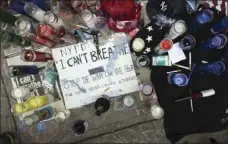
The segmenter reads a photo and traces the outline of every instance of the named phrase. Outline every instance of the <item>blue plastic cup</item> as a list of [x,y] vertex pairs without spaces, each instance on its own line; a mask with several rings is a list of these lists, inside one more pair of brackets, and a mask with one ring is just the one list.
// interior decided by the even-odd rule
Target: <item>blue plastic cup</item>
[[221,19],[221,20],[216,22],[213,26],[211,30],[213,33],[218,33],[224,31],[226,29],[228,29],[228,16],[225,17]]
[[188,83],[188,79],[186,75],[182,73],[170,73],[168,76],[168,82],[171,84],[181,87],[186,86]]
[[221,61],[218,61],[214,62],[203,64],[195,68],[198,70],[202,73],[205,74],[211,74],[220,75],[224,73],[226,68],[225,64]]
[[227,41],[227,37],[225,35],[221,34],[218,34],[206,40],[200,44],[199,43],[199,48],[202,49],[220,49],[224,47],[226,45]]

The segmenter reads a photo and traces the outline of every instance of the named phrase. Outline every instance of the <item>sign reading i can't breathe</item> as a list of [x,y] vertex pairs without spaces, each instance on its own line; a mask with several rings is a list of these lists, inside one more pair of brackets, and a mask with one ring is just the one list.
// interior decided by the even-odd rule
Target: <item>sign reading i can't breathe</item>
[[113,35],[112,39],[107,40],[107,43],[99,47],[99,52],[96,48],[92,42],[84,43],[80,43],[73,45],[67,46],[60,48],[52,49],[53,56],[55,61],[59,76],[61,89],[65,103],[67,109],[78,107],[89,104],[95,102],[95,100],[103,95],[106,95],[110,97],[114,97],[128,93],[138,91],[138,83],[133,64],[126,35],[122,33],[118,33]]

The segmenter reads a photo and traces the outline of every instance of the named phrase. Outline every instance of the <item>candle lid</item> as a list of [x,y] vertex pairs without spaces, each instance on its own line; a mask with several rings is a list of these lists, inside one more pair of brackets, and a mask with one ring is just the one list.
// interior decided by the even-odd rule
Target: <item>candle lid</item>
[[14,98],[19,99],[23,97],[24,95],[24,94],[21,88],[16,88],[12,90],[11,94]]
[[212,44],[216,46],[218,48],[216,49],[221,49],[222,48],[226,45],[227,41],[227,37],[225,35],[221,34],[217,35],[212,39]]
[[153,88],[151,84],[147,84],[141,83],[140,85],[139,83],[139,88],[142,92],[144,95],[148,96],[152,94],[153,90]]
[[151,107],[151,111],[152,115],[155,119],[159,119],[163,117],[164,113],[164,111],[160,106],[156,105],[155,105]]
[[132,47],[135,52],[141,52],[145,46],[145,43],[143,39],[139,38],[135,38],[132,44]]
[[170,78],[173,80],[170,80],[174,82],[173,83],[179,86],[184,86],[188,83],[188,79],[186,75],[182,73],[178,73],[172,74],[172,73],[168,75],[172,75],[171,76]]
[[18,69],[12,66],[11,66],[7,69],[9,69],[9,75],[12,77],[16,76],[18,72]]
[[35,56],[33,51],[29,50],[24,50],[26,51],[22,51],[20,55],[21,59],[24,61],[31,61],[36,58],[33,57]]
[[150,62],[149,58],[145,55],[142,55],[136,59],[137,65],[140,67],[147,67],[148,66]]
[[57,27],[54,32],[57,37],[60,38],[64,37],[65,36],[67,32],[65,28],[62,26],[58,27]]
[[171,49],[173,45],[173,44],[172,40],[168,39],[163,39],[160,44],[160,47],[165,50],[166,50],[166,51]]
[[135,102],[134,98],[132,96],[128,95],[129,96],[125,96],[122,101],[123,105],[129,108],[133,106]]
[[25,117],[24,120],[25,124],[31,126],[34,122],[34,120],[30,117]]
[[56,21],[57,21],[58,18],[53,12],[49,11],[47,12],[46,12],[44,16],[44,20],[48,23],[52,23]]
[[177,33],[182,33],[186,31],[186,26],[184,22],[185,21],[180,20],[176,22],[174,26],[175,31],[179,32]]
[[81,11],[80,15],[82,20],[86,22],[89,22],[93,17],[93,15],[91,11],[86,9],[85,9]]

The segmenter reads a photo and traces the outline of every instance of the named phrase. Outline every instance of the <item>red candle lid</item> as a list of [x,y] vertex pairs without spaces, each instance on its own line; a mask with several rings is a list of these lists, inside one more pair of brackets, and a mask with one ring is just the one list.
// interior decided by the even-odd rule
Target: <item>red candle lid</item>
[[57,37],[61,38],[66,35],[66,31],[64,27],[60,27],[56,28],[54,32]]
[[170,50],[171,49],[173,44],[172,40],[166,39],[165,39],[161,41],[160,46],[162,49],[166,50]]
[[34,57],[33,52],[29,50],[25,50],[27,51],[22,51],[21,55],[21,59],[25,61],[32,61]]

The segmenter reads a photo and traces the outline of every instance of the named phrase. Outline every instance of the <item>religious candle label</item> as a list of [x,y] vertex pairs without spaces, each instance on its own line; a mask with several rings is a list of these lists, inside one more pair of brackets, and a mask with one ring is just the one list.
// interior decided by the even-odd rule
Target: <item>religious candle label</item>
[[114,97],[136,91],[138,91],[138,84],[132,60],[126,35],[122,33],[117,33],[104,45],[99,47],[100,51],[101,52],[97,52],[95,45],[91,42],[85,43],[80,43],[60,48],[52,49],[53,56],[55,61],[59,76],[61,88],[63,95],[65,103],[67,109],[78,107],[92,103],[96,101],[102,95],[107,95],[110,97]]
[[14,80],[15,81],[17,86],[20,87],[26,87],[30,88],[31,92],[31,96],[37,96],[44,95],[44,89],[42,83],[41,78],[39,74],[35,74],[37,75],[33,75],[19,76],[15,77]]

